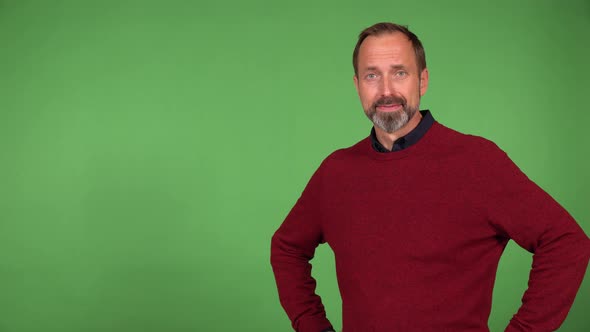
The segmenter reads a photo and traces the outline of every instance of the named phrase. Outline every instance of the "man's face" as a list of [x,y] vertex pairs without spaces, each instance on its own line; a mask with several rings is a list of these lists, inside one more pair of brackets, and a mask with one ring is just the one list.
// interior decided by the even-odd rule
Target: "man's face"
[[366,37],[361,45],[357,60],[358,76],[354,76],[354,81],[363,109],[376,128],[391,133],[401,129],[418,111],[421,96],[426,92],[428,84],[428,72],[426,68],[419,74],[414,50],[411,42],[403,33],[396,32]]

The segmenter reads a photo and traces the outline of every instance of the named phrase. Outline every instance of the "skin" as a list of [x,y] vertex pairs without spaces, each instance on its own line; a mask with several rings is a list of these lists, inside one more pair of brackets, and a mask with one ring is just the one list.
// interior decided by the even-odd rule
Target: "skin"
[[[419,109],[420,98],[427,91],[429,75],[426,68],[419,73],[415,53],[410,40],[403,33],[396,32],[367,37],[360,46],[358,57],[358,74],[353,77],[355,86],[365,113],[369,111],[379,99],[386,97],[401,98],[405,100],[407,105]],[[416,112],[405,125],[396,131],[390,133],[374,125],[377,138],[382,145],[390,150],[397,139],[404,136],[417,126],[422,117],[420,112]],[[402,112],[403,105],[399,103],[392,103],[375,107],[378,112]]]

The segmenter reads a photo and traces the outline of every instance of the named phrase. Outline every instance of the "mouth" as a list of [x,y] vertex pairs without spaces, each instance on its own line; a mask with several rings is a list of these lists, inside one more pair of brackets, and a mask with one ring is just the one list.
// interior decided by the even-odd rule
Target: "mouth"
[[382,104],[382,105],[375,106],[377,110],[383,112],[390,112],[397,111],[401,109],[402,109],[402,104]]

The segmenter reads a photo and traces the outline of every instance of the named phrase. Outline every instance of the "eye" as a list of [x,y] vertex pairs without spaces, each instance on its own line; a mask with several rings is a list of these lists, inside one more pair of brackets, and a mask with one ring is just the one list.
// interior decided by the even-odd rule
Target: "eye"
[[368,80],[373,80],[377,78],[377,74],[373,73],[370,73],[368,74],[364,77]]
[[401,70],[397,72],[396,71],[395,76],[399,78],[403,78],[407,76],[409,74],[405,71]]

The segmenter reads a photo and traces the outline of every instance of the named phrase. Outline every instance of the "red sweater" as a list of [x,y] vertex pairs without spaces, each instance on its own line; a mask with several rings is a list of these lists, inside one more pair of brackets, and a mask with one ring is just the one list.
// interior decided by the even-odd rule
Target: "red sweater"
[[337,277],[342,298],[343,332],[489,331],[487,326],[497,265],[507,242],[511,239],[534,255],[528,290],[524,294],[521,307],[505,331],[552,331],[558,328],[565,318],[583,278],[590,255],[590,241],[575,221],[557,202],[524,175],[498,146],[483,138],[462,134],[435,123],[421,140],[407,149],[391,153],[379,153],[373,150],[369,137],[349,148],[336,151],[328,157],[314,174],[297,202],[272,239],[271,260],[281,302],[297,332],[320,332],[330,327],[320,297],[315,294],[315,281],[311,276],[311,260],[318,245],[327,242],[335,253]]

